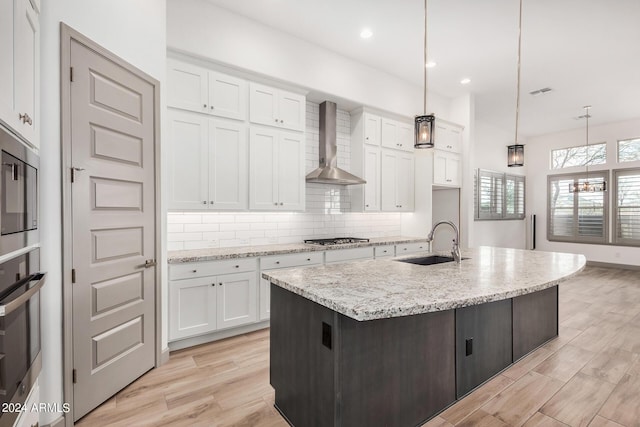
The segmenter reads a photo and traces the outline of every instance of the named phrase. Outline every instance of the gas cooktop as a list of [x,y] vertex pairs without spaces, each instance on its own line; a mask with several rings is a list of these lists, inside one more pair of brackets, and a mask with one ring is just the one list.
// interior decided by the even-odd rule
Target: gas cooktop
[[304,240],[304,243],[320,245],[326,246],[333,245],[346,244],[364,242],[369,242],[369,239],[364,238],[344,237],[338,237],[336,238],[312,239]]

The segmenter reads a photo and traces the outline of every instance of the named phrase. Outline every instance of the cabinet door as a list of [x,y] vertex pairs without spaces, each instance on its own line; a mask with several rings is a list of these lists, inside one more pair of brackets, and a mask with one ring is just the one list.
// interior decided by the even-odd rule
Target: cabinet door
[[270,281],[260,277],[259,302],[260,307],[259,312],[259,320],[266,320],[270,318]]
[[403,151],[412,152],[414,151],[414,129],[412,125],[405,123],[398,122],[397,127],[397,140],[398,148]]
[[277,116],[278,92],[276,89],[254,83],[249,83],[249,89],[250,93],[249,98],[249,120],[253,123],[275,126],[279,126],[279,122]]
[[380,187],[381,183],[380,176],[380,170],[381,166],[380,161],[380,149],[375,147],[365,146],[364,171],[364,178],[367,182],[364,186],[364,211],[380,211]]
[[168,207],[173,210],[184,209],[207,209],[209,200],[208,193],[208,119],[197,115],[174,111],[169,111],[170,152],[169,161],[169,196]]
[[461,153],[462,137],[462,128],[458,126],[446,123],[440,122],[436,119],[434,136],[435,148],[456,153]]
[[274,130],[257,128],[250,128],[249,154],[250,158],[249,167],[249,208],[259,210],[273,210],[278,208],[278,176],[277,165],[278,131]]
[[0,62],[0,95],[0,120],[4,121],[9,127],[16,127],[18,122],[18,117],[15,112],[14,81],[14,8],[15,1],[12,0],[4,0],[0,2],[0,58],[3,58]]
[[246,116],[246,81],[238,78],[211,71],[208,75],[209,103],[209,113],[218,116],[240,120],[244,120]]
[[246,128],[241,124],[219,120],[210,121],[209,130],[209,197],[209,209],[246,209],[248,205],[247,154]]
[[397,211],[396,188],[397,190],[397,156],[395,152],[388,150],[382,150],[381,171],[381,209],[384,211]]
[[277,164],[276,168],[278,179],[278,208],[286,210],[304,210],[305,206],[305,165],[304,158],[305,146],[302,134],[281,133],[279,138]]
[[216,331],[216,311],[217,285],[215,277],[201,277],[201,278],[178,280],[169,282],[169,339],[174,340]]
[[168,106],[196,112],[208,112],[210,107],[208,103],[208,71],[202,68],[170,59],[168,59],[167,80],[167,102]]
[[34,145],[38,146],[36,129],[39,125],[37,108],[39,95],[39,27],[38,16],[32,7],[29,0],[17,0],[16,5],[16,17],[14,30],[15,34],[15,76],[15,107],[18,114],[26,115],[19,123],[16,130]]
[[257,279],[256,272],[248,272],[218,276],[217,297],[217,325],[218,329],[232,327],[254,322],[257,320]]
[[414,156],[410,154],[398,154],[397,161],[397,197],[396,195],[398,209],[405,212],[414,211]]
[[305,121],[306,101],[304,96],[286,91],[279,91],[277,113],[277,118],[281,127],[288,129],[299,131],[303,131],[305,127]]
[[365,144],[369,144],[378,146],[380,145],[381,123],[381,117],[368,113],[364,113],[364,140]]
[[448,158],[446,152],[439,150],[434,150],[433,157],[433,183],[437,185],[447,185],[447,179],[446,174]]
[[399,149],[397,136],[398,130],[398,122],[390,119],[382,118],[381,137],[381,145],[388,148]]
[[447,157],[446,168],[446,173],[445,180],[448,185],[460,186],[461,182],[461,162],[460,155],[456,153],[448,153],[446,157]]

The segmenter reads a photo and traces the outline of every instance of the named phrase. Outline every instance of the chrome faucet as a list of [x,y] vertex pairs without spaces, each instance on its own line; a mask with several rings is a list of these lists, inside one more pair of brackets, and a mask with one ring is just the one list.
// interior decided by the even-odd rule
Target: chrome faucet
[[437,227],[442,224],[447,224],[451,226],[455,232],[456,236],[453,240],[453,245],[451,254],[456,262],[459,263],[461,262],[461,255],[459,247],[459,231],[457,227],[453,222],[449,221],[438,221],[432,228],[427,237],[427,242],[431,243],[434,237],[434,233]]

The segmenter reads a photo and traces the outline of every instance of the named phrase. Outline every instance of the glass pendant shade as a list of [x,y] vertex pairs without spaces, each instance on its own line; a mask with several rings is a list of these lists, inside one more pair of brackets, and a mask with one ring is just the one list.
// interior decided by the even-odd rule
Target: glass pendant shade
[[435,115],[423,115],[421,116],[415,116],[415,138],[414,147],[418,149],[429,148],[434,148],[434,127]]
[[519,167],[524,166],[524,145],[520,144],[516,144],[508,146],[508,167]]

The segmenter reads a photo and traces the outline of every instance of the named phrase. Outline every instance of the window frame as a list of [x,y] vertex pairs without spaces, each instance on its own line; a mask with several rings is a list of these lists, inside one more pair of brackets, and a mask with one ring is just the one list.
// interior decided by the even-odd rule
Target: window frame
[[[607,140],[602,142],[598,142],[586,144],[576,145],[574,146],[551,149],[549,153],[549,167],[550,171],[561,171],[566,169],[586,167],[587,165],[596,167],[608,164],[607,147]],[[589,154],[589,148],[595,147],[600,145],[604,145],[604,162],[600,163],[590,163],[588,162],[584,164],[565,166],[557,168],[554,167],[553,159],[554,157],[554,152],[564,150],[568,150],[580,148],[587,148],[587,157]]]
[[619,238],[617,233],[618,227],[618,176],[623,175],[640,175],[640,167],[631,167],[633,168],[616,169],[612,170],[612,195],[613,199],[612,214],[612,244],[620,246],[640,246],[640,239]]
[[616,163],[621,164],[626,164],[635,162],[640,161],[640,156],[638,159],[634,160],[620,160],[620,144],[629,141],[636,141],[636,140],[640,141],[640,137],[634,137],[630,138],[620,139],[616,141]]
[[[584,244],[609,244],[610,215],[609,202],[610,196],[609,194],[610,190],[603,192],[603,236],[595,238],[587,236],[579,236],[577,233],[579,221],[577,220],[579,205],[579,192],[574,193],[573,211],[574,227],[572,236],[560,236],[552,234],[552,210],[551,201],[552,193],[550,187],[553,181],[560,180],[570,180],[577,181],[587,178],[586,172],[568,173],[547,175],[547,228],[547,240],[551,242],[558,242]],[[611,182],[609,170],[599,170],[588,173],[588,177],[600,177],[607,181]]]
[[[524,220],[526,216],[526,177],[523,175],[518,175],[478,168],[476,170],[474,184],[474,221],[511,220]],[[495,179],[500,179],[501,183],[501,195],[494,195],[495,187],[491,198],[493,200],[500,200],[501,206],[501,212],[480,212],[481,192],[480,184],[482,176],[489,176]],[[506,202],[507,200],[507,179],[511,179],[517,184],[513,187],[516,193],[515,198],[517,201],[519,191],[517,183],[522,181],[522,206],[523,210],[521,214],[517,212],[517,204],[515,214],[508,214]]]

